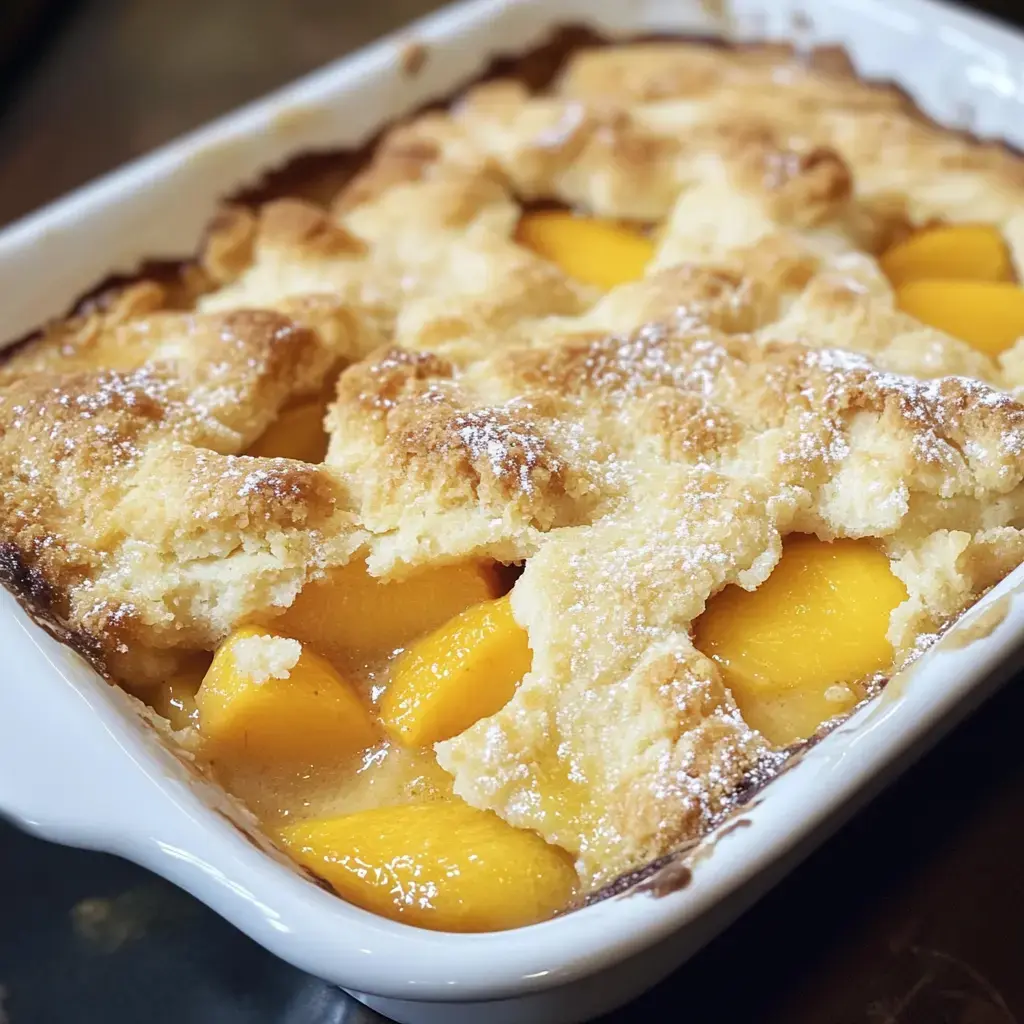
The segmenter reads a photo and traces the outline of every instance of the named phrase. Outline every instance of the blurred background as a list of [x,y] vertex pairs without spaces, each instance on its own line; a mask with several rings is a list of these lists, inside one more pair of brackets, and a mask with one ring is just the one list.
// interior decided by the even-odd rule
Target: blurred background
[[75,186],[171,138],[444,5],[436,0],[0,0],[0,223],[4,223]]
[[[691,1024],[1011,1024],[1024,1021],[1024,814],[1024,751],[1020,742],[1024,690],[1018,678],[715,943],[643,1000],[605,1023],[681,1021]],[[426,0],[0,0],[0,225],[173,137],[440,6]],[[0,1024],[366,1024],[380,1020],[335,990],[276,961],[186,895],[116,858],[44,845],[0,822]],[[1024,26],[1024,0],[990,0],[976,6]]]

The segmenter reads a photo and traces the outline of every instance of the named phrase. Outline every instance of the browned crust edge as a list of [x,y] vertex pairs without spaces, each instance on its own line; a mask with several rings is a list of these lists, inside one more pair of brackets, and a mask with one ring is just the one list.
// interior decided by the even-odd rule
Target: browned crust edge
[[13,542],[0,542],[0,582],[38,626],[59,642],[68,646],[85,659],[96,671],[109,680],[109,675],[98,640],[90,634],[72,629],[66,625],[56,608],[56,596],[52,587],[38,568],[28,565],[20,549]]

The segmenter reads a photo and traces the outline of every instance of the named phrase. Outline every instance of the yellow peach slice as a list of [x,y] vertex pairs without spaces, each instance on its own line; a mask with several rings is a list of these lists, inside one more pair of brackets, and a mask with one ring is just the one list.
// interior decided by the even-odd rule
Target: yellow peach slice
[[196,696],[200,734],[207,753],[214,761],[262,765],[298,766],[330,763],[366,748],[378,739],[375,728],[355,689],[325,660],[293,639],[275,635],[255,627],[240,627],[221,644]]
[[497,595],[498,577],[490,565],[474,561],[422,570],[400,581],[382,582],[370,576],[361,561],[333,570],[326,578],[308,584],[283,614],[272,621],[273,630],[307,643],[340,666],[383,657],[437,627],[467,607]]
[[909,282],[897,289],[897,305],[905,312],[927,324],[964,341],[985,354],[994,356],[1013,346],[1017,339],[1024,335],[1024,289],[1013,284],[984,281],[924,280]]
[[512,696],[520,679],[529,671],[532,658],[525,631],[514,621],[508,596],[470,607],[405,651],[395,662],[381,708],[381,718],[389,733],[406,746],[421,746],[435,743],[459,734],[479,719],[496,713]]
[[542,211],[527,214],[521,219],[517,231],[517,241],[557,265],[568,275],[582,282],[606,289],[641,278],[654,252],[653,242],[635,230],[602,220],[580,217],[564,211]]
[[881,267],[894,286],[898,287],[912,281],[934,279],[1010,282],[1014,280],[1013,268],[1005,241],[997,228],[984,225],[953,225],[928,229],[917,233],[889,249],[880,258]]
[[848,710],[864,696],[866,679],[890,668],[894,654],[886,635],[892,610],[908,596],[903,584],[892,574],[887,557],[870,541],[838,540],[830,543],[799,535],[786,541],[781,559],[768,579],[753,593],[731,585],[712,598],[695,626],[695,646],[718,663],[746,721],[773,743],[782,746],[812,735],[823,722]]
[[248,451],[248,455],[270,458],[285,458],[311,463],[321,463],[326,455],[328,438],[323,426],[327,402],[319,399],[297,405],[280,413],[263,434],[253,444]]
[[578,879],[567,854],[528,831],[515,829],[490,812],[478,810],[458,801],[438,801],[429,803],[379,808],[341,817],[286,826],[278,836],[296,860],[329,883],[341,897],[365,909],[412,925],[444,931],[469,932],[511,929],[540,921],[571,904]]

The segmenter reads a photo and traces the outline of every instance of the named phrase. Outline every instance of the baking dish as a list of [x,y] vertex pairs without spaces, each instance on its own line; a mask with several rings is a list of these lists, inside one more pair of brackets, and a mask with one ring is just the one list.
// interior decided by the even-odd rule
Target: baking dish
[[[767,789],[759,803],[707,841],[693,864],[691,882],[664,895],[629,894],[523,931],[472,937],[431,935],[381,920],[339,902],[262,852],[246,821],[220,793],[181,766],[134,715],[126,698],[100,682],[77,657],[37,630],[5,594],[1,624],[12,669],[0,695],[0,807],[46,837],[121,852],[183,885],[277,953],[322,977],[367,994],[364,999],[399,1020],[475,1020],[488,1000],[487,1014],[508,1020],[573,1020],[612,1008],[672,968],[765,888],[901,762],[983,694],[1014,649],[1021,626],[1016,574],[989,595],[947,639],[868,707]],[[559,22],[586,21],[600,28],[634,34],[654,30],[792,38],[801,47],[840,41],[865,74],[896,78],[939,120],[1012,139],[1021,100],[1013,74],[1022,46],[996,28],[925,4],[737,5],[723,21],[699,6],[606,4],[476,3],[452,9],[365,53],[184,141],[11,229],[0,241],[4,283],[3,337],[13,337],[55,312],[105,270],[128,269],[143,256],[189,252],[217,197],[297,150],[357,142],[381,123],[470,76],[497,50],[528,49]],[[427,46],[428,60],[420,74],[411,77],[398,58],[414,42]],[[921,59],[920,77],[905,58],[909,46]]]

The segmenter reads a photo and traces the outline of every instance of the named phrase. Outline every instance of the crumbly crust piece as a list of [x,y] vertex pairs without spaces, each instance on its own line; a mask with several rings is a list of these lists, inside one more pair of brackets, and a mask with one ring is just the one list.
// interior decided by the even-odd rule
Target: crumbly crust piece
[[[773,570],[786,533],[875,538],[910,593],[889,624],[897,669],[1024,557],[1024,410],[1011,395],[1024,385],[1024,342],[996,361],[900,312],[874,256],[913,227],[937,220],[995,223],[1024,264],[1024,172],[1018,159],[924,124],[901,94],[771,47],[734,50],[669,42],[579,52],[550,92],[533,96],[517,81],[493,81],[469,91],[449,113],[428,113],[390,131],[369,165],[325,210],[292,198],[223,212],[210,228],[201,262],[209,287],[189,313],[154,282],[131,287],[110,306],[51,326],[0,366],[0,575],[50,615],[118,679],[159,680],[179,653],[212,648],[236,624],[288,605],[305,582],[359,554],[381,576],[480,554],[527,564],[511,600],[534,651],[533,669],[505,709],[437,748],[461,796],[572,850],[586,884],[598,886],[691,840],[782,756],[745,724],[716,666],[693,648],[689,630],[710,596],[728,584],[754,588]],[[653,228],[657,251],[644,279],[599,294],[514,241],[524,203],[550,200]],[[287,403],[319,392],[346,363],[328,419],[331,445],[325,466],[240,456]]]
[[[306,581],[349,555],[360,535],[343,488],[327,469],[293,462],[237,456],[264,430],[290,395],[317,390],[335,356],[313,332],[272,311],[240,311],[207,315],[157,313],[140,320],[100,314],[61,332],[71,369],[61,373],[45,340],[8,363],[0,398],[0,471],[6,487],[0,514],[5,579],[39,604],[112,674],[138,684],[168,673],[173,649],[210,649],[235,623],[270,605],[286,606]],[[110,353],[117,369],[84,368],[96,346]]]

